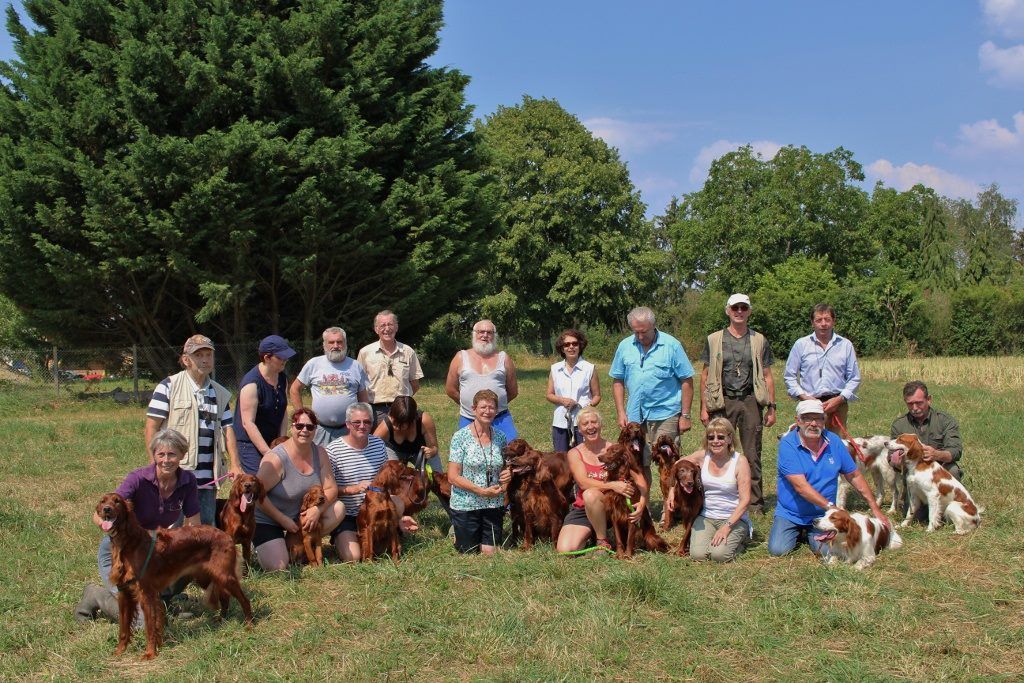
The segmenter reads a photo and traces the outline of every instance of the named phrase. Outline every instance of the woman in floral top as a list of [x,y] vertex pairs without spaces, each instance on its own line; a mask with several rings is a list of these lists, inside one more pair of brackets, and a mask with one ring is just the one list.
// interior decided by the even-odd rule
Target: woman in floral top
[[461,553],[493,554],[503,539],[504,492],[510,473],[504,471],[503,450],[507,442],[503,432],[491,427],[497,411],[498,398],[494,391],[483,389],[473,396],[474,421],[458,431],[452,437],[449,455],[448,476],[452,486],[451,505],[451,516],[455,534],[455,547]]

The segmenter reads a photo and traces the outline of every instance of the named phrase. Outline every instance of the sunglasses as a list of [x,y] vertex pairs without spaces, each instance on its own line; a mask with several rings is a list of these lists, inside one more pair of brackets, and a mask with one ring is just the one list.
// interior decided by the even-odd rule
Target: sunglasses
[[347,423],[353,426],[368,426],[372,425],[372,420],[352,420]]
[[311,432],[316,430],[316,425],[309,423],[302,423],[294,422],[293,427],[298,431],[309,431]]
[[734,311],[738,311],[740,312],[749,310],[751,308],[746,304],[736,304],[730,307]]
[[707,439],[710,443],[710,441],[727,441],[728,437],[725,435],[713,434],[709,434],[711,435],[707,435]]
[[563,343],[563,347],[579,347],[580,343],[577,341],[571,342],[567,341]]

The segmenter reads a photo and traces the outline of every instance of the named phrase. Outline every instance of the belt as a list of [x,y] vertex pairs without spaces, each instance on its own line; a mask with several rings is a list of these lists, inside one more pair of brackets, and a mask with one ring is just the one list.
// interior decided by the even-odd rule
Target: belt
[[824,401],[832,399],[840,396],[840,392],[833,392],[835,393],[830,393],[815,397],[820,401]]
[[722,393],[724,393],[725,397],[733,400],[737,400],[742,399],[753,394],[753,391],[751,390],[736,392],[731,392],[726,390]]

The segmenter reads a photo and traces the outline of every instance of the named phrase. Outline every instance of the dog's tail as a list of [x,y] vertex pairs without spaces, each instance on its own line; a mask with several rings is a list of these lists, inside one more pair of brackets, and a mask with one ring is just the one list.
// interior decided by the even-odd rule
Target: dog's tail
[[656,532],[652,524],[644,530],[644,545],[647,550],[651,552],[667,553],[669,549],[668,543]]

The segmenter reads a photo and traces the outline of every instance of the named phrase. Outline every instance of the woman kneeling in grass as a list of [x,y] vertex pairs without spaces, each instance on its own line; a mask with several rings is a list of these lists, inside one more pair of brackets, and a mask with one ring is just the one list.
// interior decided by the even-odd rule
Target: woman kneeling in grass
[[555,546],[559,552],[573,552],[586,547],[592,537],[596,537],[597,552],[609,551],[611,546],[607,538],[607,516],[604,504],[604,491],[613,491],[630,498],[636,491],[640,491],[641,497],[633,514],[638,518],[646,506],[648,497],[646,483],[639,472],[635,473],[633,482],[617,481],[607,482],[607,472],[598,458],[613,444],[602,437],[602,421],[597,409],[588,406],[580,410],[577,423],[584,441],[569,451],[567,455],[571,471],[576,483],[576,497],[564,521]]

